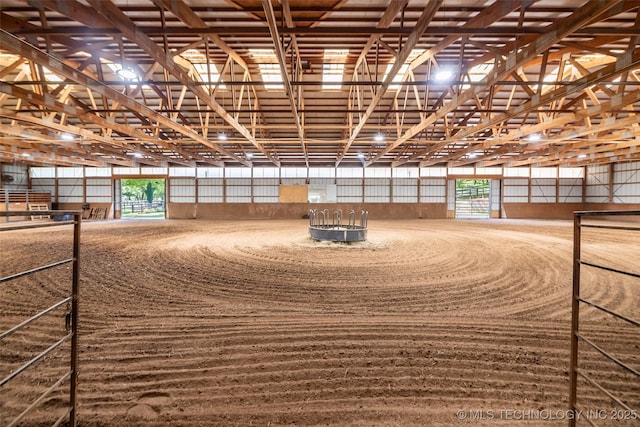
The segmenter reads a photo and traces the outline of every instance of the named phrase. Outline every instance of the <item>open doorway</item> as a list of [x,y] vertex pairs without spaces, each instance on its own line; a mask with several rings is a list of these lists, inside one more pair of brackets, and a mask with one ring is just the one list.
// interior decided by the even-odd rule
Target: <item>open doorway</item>
[[121,179],[121,216],[124,218],[132,218],[165,219],[165,214],[166,185],[164,179]]
[[456,179],[456,186],[455,211],[455,218],[490,218],[490,198],[491,180],[487,179]]

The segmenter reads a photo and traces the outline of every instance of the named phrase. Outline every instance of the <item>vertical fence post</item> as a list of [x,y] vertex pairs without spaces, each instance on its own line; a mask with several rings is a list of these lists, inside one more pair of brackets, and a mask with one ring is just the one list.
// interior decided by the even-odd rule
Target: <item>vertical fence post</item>
[[73,252],[72,290],[72,327],[71,350],[71,367],[70,390],[70,404],[71,408],[70,417],[70,426],[75,427],[77,424],[77,399],[78,355],[78,311],[79,289],[80,267],[79,261],[80,251],[80,235],[82,214],[75,214],[74,229]]
[[579,305],[580,291],[580,280],[581,220],[582,216],[577,212],[574,213],[573,246],[573,275],[572,298],[571,344],[570,367],[569,371],[570,381],[569,406],[573,416],[569,417],[569,427],[576,427],[577,401],[577,376],[578,354]]

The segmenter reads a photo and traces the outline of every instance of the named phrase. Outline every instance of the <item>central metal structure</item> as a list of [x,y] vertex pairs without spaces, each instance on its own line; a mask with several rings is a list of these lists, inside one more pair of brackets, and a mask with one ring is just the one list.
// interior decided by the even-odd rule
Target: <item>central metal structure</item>
[[[317,240],[341,242],[353,242],[366,240],[367,236],[368,211],[362,210],[360,214],[360,223],[356,226],[356,214],[355,210],[351,210],[348,215],[348,224],[342,224],[342,210],[334,211],[330,217],[328,208],[323,210],[312,209],[309,213],[309,232],[312,239]],[[329,224],[329,217],[331,222]]]

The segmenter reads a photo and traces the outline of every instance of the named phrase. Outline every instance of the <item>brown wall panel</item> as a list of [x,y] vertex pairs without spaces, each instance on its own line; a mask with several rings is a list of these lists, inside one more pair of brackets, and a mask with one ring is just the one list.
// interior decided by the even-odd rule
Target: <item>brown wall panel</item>
[[332,212],[341,208],[343,219],[347,220],[349,211],[353,209],[358,213],[362,210],[369,211],[369,219],[390,219],[394,218],[401,219],[420,218],[441,219],[446,217],[446,204],[429,204],[407,203],[398,204],[384,203],[349,203],[337,204],[281,203],[200,203],[197,207],[191,203],[168,203],[168,218],[177,219],[195,218],[210,219],[299,219],[305,217],[311,209],[328,209]]
[[580,203],[505,203],[503,206],[503,218],[520,219],[572,219],[574,211],[584,210],[584,204]]

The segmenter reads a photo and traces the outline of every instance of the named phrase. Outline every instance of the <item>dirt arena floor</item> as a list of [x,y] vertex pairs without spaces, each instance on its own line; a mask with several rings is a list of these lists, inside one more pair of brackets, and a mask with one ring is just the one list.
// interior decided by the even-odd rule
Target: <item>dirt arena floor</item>
[[[349,245],[309,240],[306,220],[278,221],[130,220],[83,222],[81,262],[79,417],[81,426],[273,426],[277,425],[434,426],[480,425],[529,426],[567,425],[572,263],[572,225],[569,221],[465,220],[382,221],[370,218],[368,241]],[[0,285],[0,330],[5,330],[64,297],[71,281],[70,267],[64,266]],[[71,227],[63,226],[42,230],[0,232],[0,276],[4,276],[71,256]],[[0,426],[4,426],[65,372],[69,346],[64,347],[0,389]],[[64,335],[64,308],[0,342],[0,379],[7,375]],[[640,369],[640,329],[586,306],[581,315],[585,335],[635,369]],[[583,267],[584,294],[593,301],[639,320],[640,316],[640,280]],[[640,233],[590,229],[585,236],[583,259],[640,272]],[[632,408],[640,411],[640,381],[594,352],[581,347],[580,366]],[[584,417],[604,426],[638,426],[640,416],[616,411],[610,401],[582,379],[577,396],[585,411],[578,425],[588,425]],[[50,425],[68,401],[68,385],[54,391],[22,425]]]

